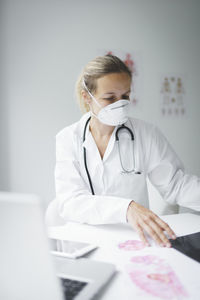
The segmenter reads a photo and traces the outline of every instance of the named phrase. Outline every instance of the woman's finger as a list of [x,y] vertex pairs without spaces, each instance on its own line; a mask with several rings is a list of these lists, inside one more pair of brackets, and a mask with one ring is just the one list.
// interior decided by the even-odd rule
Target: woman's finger
[[164,233],[162,229],[162,227],[159,227],[161,226],[157,224],[154,220],[150,220],[148,223],[148,224],[156,233],[159,237],[161,241],[161,244],[159,245],[164,246],[170,247],[171,245],[168,239]]
[[150,245],[143,231],[143,230],[139,224],[137,224],[133,227],[136,227],[134,229],[136,230],[141,240],[146,246],[150,246]]
[[148,222],[148,224],[144,221],[142,221],[141,226],[150,236],[158,245],[163,246],[163,242],[159,235],[157,233],[149,224]]
[[169,236],[173,239],[176,239],[176,235],[174,231],[171,229],[169,225],[157,216],[155,214],[154,220],[155,218],[155,221],[161,226],[159,227],[163,227],[161,228],[166,231]]

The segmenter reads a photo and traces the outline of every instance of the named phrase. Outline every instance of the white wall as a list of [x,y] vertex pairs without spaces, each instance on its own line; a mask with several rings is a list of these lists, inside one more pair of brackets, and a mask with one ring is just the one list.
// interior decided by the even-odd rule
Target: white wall
[[[144,74],[143,83],[144,90],[141,108],[134,111],[133,115],[158,125],[167,137],[184,163],[188,172],[200,175],[200,158],[199,120],[200,112],[199,89],[200,51],[199,22],[200,0],[113,0],[91,1],[37,0],[33,1],[21,0],[4,0],[2,5],[3,9],[3,41],[5,85],[2,99],[4,119],[2,140],[5,141],[4,152],[1,152],[0,162],[7,167],[9,176],[0,177],[2,189],[8,189],[12,191],[33,192],[41,195],[47,204],[54,196],[55,134],[63,127],[76,121],[81,115],[74,98],[74,85],[81,68],[91,59],[100,53],[100,49],[120,49],[126,51],[140,51],[142,58],[142,65]],[[187,74],[187,116],[182,119],[163,119],[160,114],[159,107],[160,103],[159,92],[159,74],[173,72]]]
[[6,75],[5,52],[5,47],[3,47],[3,46],[5,42],[5,17],[4,13],[5,9],[4,4],[3,2],[0,2],[0,41],[1,45],[0,56],[0,190],[8,190],[10,185],[9,178],[9,173],[8,168],[9,170],[8,145],[8,139],[7,108],[7,103],[6,90],[5,86],[6,82],[5,75]]

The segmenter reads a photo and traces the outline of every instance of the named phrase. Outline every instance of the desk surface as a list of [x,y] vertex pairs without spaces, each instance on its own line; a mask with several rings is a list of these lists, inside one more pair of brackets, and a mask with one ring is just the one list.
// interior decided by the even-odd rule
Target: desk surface
[[[154,242],[150,241],[151,247],[142,248],[139,238],[132,228],[127,224],[100,225],[94,226],[79,224],[70,222],[63,226],[49,228],[48,233],[50,237],[65,239],[69,239],[93,243],[99,245],[97,249],[86,256],[91,259],[108,262],[115,264],[117,271],[110,283],[102,290],[96,299],[106,300],[137,299],[200,299],[200,264],[173,249],[163,248],[156,246]],[[192,214],[178,214],[160,217],[169,224],[178,236],[200,231],[200,216]]]

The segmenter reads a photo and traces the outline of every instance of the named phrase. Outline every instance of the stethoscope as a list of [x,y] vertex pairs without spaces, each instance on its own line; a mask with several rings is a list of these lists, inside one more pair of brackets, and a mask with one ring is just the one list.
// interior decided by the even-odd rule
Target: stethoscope
[[[121,155],[119,139],[119,131],[122,130],[127,130],[129,134],[131,137],[131,139],[133,147],[133,152],[134,150],[134,135],[131,129],[126,126],[123,123],[116,131],[115,135],[115,139],[118,145],[118,150],[119,154],[120,162],[122,169],[122,173],[131,173],[140,175],[141,173],[140,171],[136,171],[134,167],[132,169],[128,170],[123,166]],[[86,149],[87,148],[83,147],[83,151],[84,161],[85,168],[90,186],[92,194],[95,195],[93,186],[89,171],[88,172],[86,153]],[[91,115],[86,122],[85,125],[83,135],[83,144],[85,140],[87,126],[91,118]],[[133,164],[135,167],[135,162],[133,158]],[[134,155],[133,156],[134,158]]]

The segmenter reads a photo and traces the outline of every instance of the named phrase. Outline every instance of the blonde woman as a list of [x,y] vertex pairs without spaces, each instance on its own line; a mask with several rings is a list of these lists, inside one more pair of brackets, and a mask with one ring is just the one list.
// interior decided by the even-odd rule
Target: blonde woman
[[138,233],[142,241],[148,245],[149,243],[145,235],[147,233],[161,246],[171,246],[165,232],[175,240],[175,234],[170,227],[149,209],[146,179],[148,177],[151,182],[158,190],[165,200],[172,204],[176,203],[193,209],[200,210],[200,183],[198,177],[186,175],[181,162],[167,141],[156,127],[139,120],[128,117],[129,100],[132,76],[130,70],[118,57],[111,55],[106,56],[98,57],[88,63],[82,72],[77,82],[76,90],[81,109],[86,112],[79,121],[63,129],[56,137],[56,167],[55,171],[56,189],[56,198],[59,214],[65,221],[69,220],[84,223],[92,224],[129,223]]

